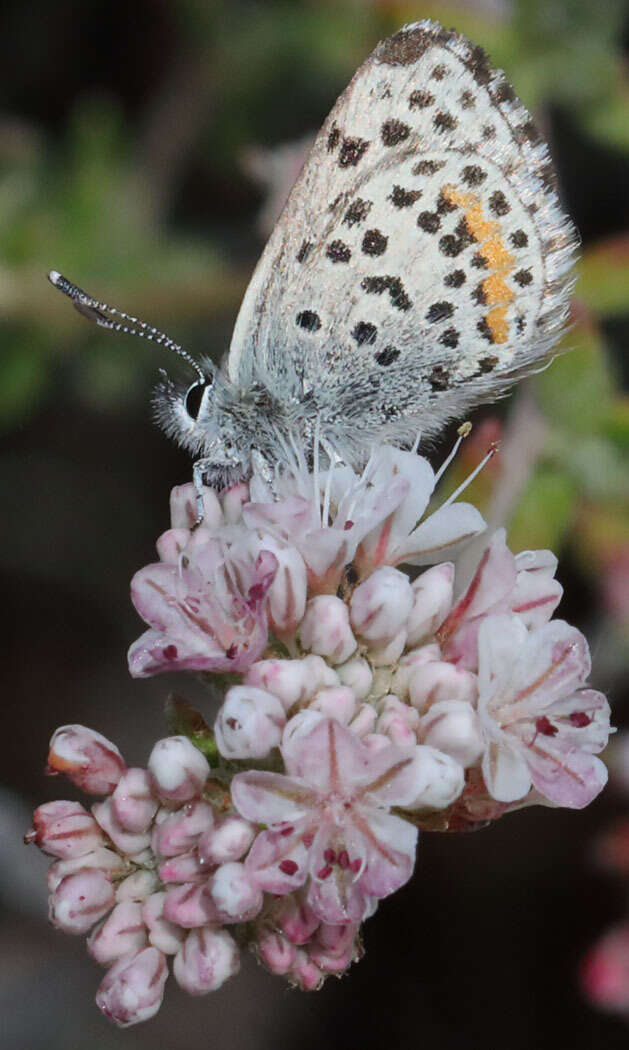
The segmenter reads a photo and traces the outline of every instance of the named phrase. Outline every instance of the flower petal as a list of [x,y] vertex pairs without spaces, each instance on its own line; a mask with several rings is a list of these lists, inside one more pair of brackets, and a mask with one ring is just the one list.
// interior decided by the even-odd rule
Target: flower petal
[[272,825],[301,820],[307,815],[316,801],[316,795],[308,786],[281,774],[262,771],[250,771],[237,774],[232,781],[231,787],[232,801],[239,813],[247,819],[259,824]]
[[482,763],[483,776],[489,792],[494,799],[503,802],[512,802],[524,797],[530,789],[531,783],[531,776],[525,760],[519,750],[505,739],[501,741],[494,740],[490,741]]
[[305,882],[308,872],[308,850],[302,840],[302,832],[307,825],[303,822],[293,827],[293,833],[286,834],[287,828],[280,831],[263,831],[257,836],[245,861],[245,866],[257,885],[266,892],[281,895],[289,893],[299,888]]
[[538,738],[535,746],[528,750],[528,759],[533,783],[539,792],[556,804],[566,807],[578,809],[585,807],[598,795],[607,782],[608,776],[607,768],[600,759],[586,752],[573,750],[564,755],[552,745],[555,742],[545,739],[542,744]]
[[361,889],[368,894],[379,898],[388,896],[407,882],[413,872],[418,834],[417,828],[409,822],[378,809],[365,807],[359,816],[355,818],[355,826],[363,835],[367,845],[367,860],[365,868],[359,879]]
[[395,549],[396,561],[414,565],[431,565],[447,559],[455,558],[471,539],[486,529],[486,523],[480,513],[472,504],[456,502],[450,505],[439,508],[410,533],[408,537],[399,543]]

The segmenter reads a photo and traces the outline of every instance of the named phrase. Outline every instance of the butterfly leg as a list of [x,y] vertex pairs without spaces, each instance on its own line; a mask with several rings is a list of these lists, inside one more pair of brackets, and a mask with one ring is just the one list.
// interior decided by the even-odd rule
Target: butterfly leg
[[204,517],[204,504],[203,500],[204,478],[206,472],[213,464],[213,459],[205,457],[196,461],[193,465],[193,483],[196,491],[197,517],[193,528],[196,528],[202,524]]

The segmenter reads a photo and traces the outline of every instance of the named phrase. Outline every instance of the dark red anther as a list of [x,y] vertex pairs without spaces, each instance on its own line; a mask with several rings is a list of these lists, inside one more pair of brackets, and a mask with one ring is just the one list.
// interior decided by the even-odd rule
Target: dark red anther
[[322,880],[328,878],[332,872],[332,868],[330,865],[326,865],[317,872],[317,877]]
[[286,836],[291,834],[295,831],[293,826],[289,826],[284,828],[280,831],[280,835],[282,836]]
[[177,659],[178,655],[178,650],[176,646],[172,644],[165,646],[163,650],[163,655],[165,659],[169,661],[173,661]]
[[544,715],[537,719],[535,725],[537,733],[554,738],[558,731],[558,727],[553,725],[549,720],[547,716]]
[[232,660],[236,658],[238,651],[236,644],[231,644],[225,653],[227,659]]
[[347,520],[344,525],[344,530],[347,531],[354,527],[354,522],[350,520]]
[[360,871],[361,865],[362,863],[359,857],[350,862],[349,866],[351,871],[356,874]]
[[347,850],[342,850],[338,856],[338,864],[341,869],[346,869],[350,867],[350,859]]
[[314,835],[312,833],[308,833],[302,836],[302,841],[306,849],[310,849],[313,843],[314,839]]
[[282,860],[278,866],[281,871],[288,876],[295,875],[299,867],[295,861],[288,859]]
[[585,712],[578,711],[570,713],[570,722],[574,727],[583,728],[591,724],[592,720]]
[[323,854],[324,859],[327,864],[334,864],[337,858],[336,853],[333,848],[327,848]]

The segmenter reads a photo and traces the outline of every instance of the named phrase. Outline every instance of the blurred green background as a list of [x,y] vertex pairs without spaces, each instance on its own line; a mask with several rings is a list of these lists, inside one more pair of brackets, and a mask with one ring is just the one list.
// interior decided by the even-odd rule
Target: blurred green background
[[[226,1050],[253,1046],[432,1047],[621,1047],[629,1037],[623,1023],[598,1016],[581,1003],[573,974],[582,949],[621,908],[603,877],[588,866],[588,838],[623,801],[611,792],[583,815],[528,811],[476,836],[426,836],[414,883],[382,908],[367,929],[367,957],[342,984],[329,983],[319,997],[294,994],[247,962],[245,975],[206,1001],[189,1000],[172,988],[158,1020],[123,1035],[110,1029],[90,1002],[100,976],[77,943],[47,930],[41,863],[18,843],[31,805],[60,791],[41,776],[48,737],[57,724],[81,720],[115,738],[130,762],[141,763],[162,726],[161,709],[168,681],[130,682],[123,653],[141,628],[127,598],[131,573],[153,558],[153,540],[167,525],[168,489],[190,477],[190,463],[151,425],[150,394],[159,367],[177,368],[158,347],[102,332],[86,324],[46,282],[46,270],[57,268],[89,291],[163,329],[197,355],[225,353],[238,306],[259,252],[314,133],[356,68],[378,41],[407,21],[433,16],[482,43],[535,114],[550,142],[565,201],[582,234],[583,251],[566,354],[503,402],[482,408],[448,484],[457,484],[497,438],[502,449],[469,491],[493,525],[507,524],[513,549],[553,547],[567,594],[559,613],[585,630],[592,644],[596,685],[609,691],[617,724],[625,722],[629,635],[629,7],[624,0],[464,0],[457,3],[394,3],[387,0],[76,2],[6,2],[0,15],[0,492],[0,576],[4,601],[5,794],[0,796],[0,901],[7,920],[0,938],[1,1004],[8,1027],[7,1050],[164,1045],[191,1050],[217,1037]],[[207,703],[185,680],[172,680],[198,703]],[[452,444],[447,434],[436,463]]]

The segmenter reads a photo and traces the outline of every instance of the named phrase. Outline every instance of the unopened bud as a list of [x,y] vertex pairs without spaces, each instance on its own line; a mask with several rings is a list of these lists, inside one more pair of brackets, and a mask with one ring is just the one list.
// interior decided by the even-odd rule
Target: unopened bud
[[405,625],[413,605],[413,592],[407,575],[390,566],[380,566],[365,581],[357,586],[352,595],[350,603],[352,628],[365,640],[374,644],[390,642]]
[[398,666],[391,680],[391,690],[402,700],[409,698],[409,687],[411,676],[416,669],[427,663],[441,660],[441,650],[435,642],[407,652],[398,661]]
[[413,597],[413,606],[407,622],[409,646],[416,646],[432,637],[451,609],[453,600],[454,567],[453,563],[442,563],[427,569],[412,583]]
[[173,964],[173,973],[180,986],[191,995],[201,995],[216,990],[230,977],[238,972],[240,965],[238,948],[232,937],[224,930],[218,930],[211,927],[205,927],[189,933],[182,947],[176,955]]
[[106,874],[99,869],[84,869],[74,874],[68,875],[63,879],[49,899],[49,920],[57,928],[69,934],[84,934],[110,910],[114,903],[114,889]]
[[128,831],[142,833],[147,831],[158,808],[158,802],[152,792],[152,784],[150,776],[147,770],[139,768],[133,768],[127,770],[120,780],[112,795],[112,804],[114,813],[120,825]]
[[438,661],[428,663],[414,670],[409,681],[409,691],[411,703],[422,714],[435,703],[444,700],[460,700],[471,704],[475,701],[478,693],[476,676],[470,671],[462,667],[458,667],[446,661]]
[[305,661],[277,659],[259,661],[253,664],[245,676],[244,683],[264,690],[273,694],[280,700],[286,713],[296,703],[302,699],[306,686]]
[[152,777],[156,792],[164,800],[181,802],[190,800],[200,794],[208,777],[210,768],[206,758],[198,748],[185,736],[173,736],[158,741],[153,748],[148,763],[148,769]]
[[46,854],[62,859],[74,859],[88,853],[104,845],[104,835],[94,819],[79,802],[55,801],[39,806],[33,814],[33,829],[24,837],[27,843],[33,842]]
[[146,899],[142,906],[142,918],[148,930],[149,941],[155,947],[166,954],[175,954],[181,946],[185,938],[185,934],[182,928],[164,918],[163,912],[166,895],[165,890],[153,894]]
[[355,695],[358,700],[364,700],[369,694],[373,679],[373,673],[367,660],[359,656],[355,656],[342,665],[337,668],[338,675],[342,684],[352,689]]
[[203,835],[199,841],[197,849],[200,860],[203,865],[212,866],[238,860],[247,852],[255,837],[256,829],[250,822],[239,816],[230,815],[216,821],[214,827]]
[[87,942],[88,950],[95,960],[104,965],[108,965],[130,952],[136,952],[147,944],[147,932],[142,917],[142,908],[139,903],[126,901],[116,905],[108,916],[90,935]]
[[51,738],[47,769],[48,773],[63,773],[74,783],[88,794],[108,794],[114,789],[125,769],[125,764],[117,747],[102,735],[86,727],[77,724],[64,726],[57,729]]
[[334,718],[344,725],[348,724],[357,711],[357,702],[352,690],[346,686],[335,686],[337,687],[326,688],[319,691],[309,705],[310,709],[318,711],[327,717]]
[[256,884],[252,876],[242,863],[234,861],[221,865],[210,878],[208,884],[211,897],[217,909],[219,920],[225,923],[246,922],[254,918],[260,911],[263,901],[263,894]]
[[445,700],[432,704],[420,723],[421,738],[424,743],[450,755],[465,768],[474,765],[480,757],[484,748],[484,742],[478,715],[470,703],[458,700]]
[[200,858],[198,850],[197,849],[172,857],[164,861],[159,865],[158,872],[160,880],[165,884],[172,883],[194,882],[201,883],[207,879],[207,867]]
[[300,640],[303,648],[327,659],[334,664],[343,664],[358,647],[350,626],[348,608],[342,600],[332,595],[320,595],[308,600],[305,616],[300,627]]
[[119,902],[127,901],[142,902],[152,894],[157,889],[159,881],[155,872],[151,870],[143,869],[139,869],[128,876],[119,883],[116,890],[116,900]]
[[290,978],[292,982],[303,991],[315,991],[319,989],[323,983],[324,979],[324,975],[317,965],[311,960],[307,951],[302,948],[296,951],[295,960],[290,972]]
[[195,847],[199,838],[214,825],[214,810],[210,804],[202,800],[196,800],[173,812],[163,810],[157,813],[152,834],[152,848],[155,853],[164,857],[172,857],[191,850]]
[[[197,491],[194,484],[190,482],[180,486],[173,487],[170,494],[170,511],[172,528],[184,528],[190,531],[196,523],[198,517],[197,498]],[[211,487],[203,487],[203,528],[210,530],[215,529],[223,523],[223,512],[217,496]]]
[[417,745],[416,752],[418,761],[417,797],[409,804],[404,806],[405,809],[414,810],[426,808],[444,809],[459,797],[465,784],[465,774],[462,766],[449,755],[426,745]]
[[113,805],[112,798],[109,797],[101,802],[93,803],[92,812],[100,827],[105,831],[119,851],[129,856],[137,855],[150,844],[151,838],[149,832],[135,832],[126,830],[118,820]]
[[167,889],[163,909],[164,918],[186,929],[204,926],[208,923],[217,921],[217,910],[211,898],[206,884],[200,885],[192,883],[174,886]]
[[214,727],[217,745],[221,754],[226,758],[233,759],[266,757],[274,747],[279,746],[286,719],[284,709],[279,699],[271,693],[252,686],[242,685],[231,687],[226,693],[224,702],[219,711]]
[[295,960],[296,952],[295,945],[280,932],[268,926],[264,925],[258,929],[254,945],[257,955],[271,973],[283,976],[289,972]]
[[153,946],[140,949],[136,954],[127,954],[117,961],[106,973],[96,995],[96,1003],[106,1017],[120,1027],[126,1027],[149,1019],[155,1015],[161,1006],[168,972],[165,956]]

